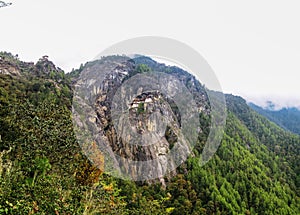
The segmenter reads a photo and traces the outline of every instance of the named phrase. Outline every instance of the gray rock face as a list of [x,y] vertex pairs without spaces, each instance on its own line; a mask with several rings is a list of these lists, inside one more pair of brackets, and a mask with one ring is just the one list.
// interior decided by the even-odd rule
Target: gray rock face
[[0,59],[0,74],[11,75],[15,76],[19,76],[20,74],[20,73],[19,69],[15,66],[3,61],[4,60]]
[[[106,157],[106,166],[110,166],[110,171],[115,171],[126,177],[136,180],[147,180],[158,179],[164,184],[164,175],[175,173],[176,167],[186,160],[187,156],[189,156],[201,130],[199,124],[199,112],[209,113],[209,105],[204,88],[190,74],[179,71],[166,73],[161,68],[159,72],[137,72],[137,63],[133,60],[124,57],[114,58],[107,57],[87,65],[76,85],[75,96],[75,104],[82,108],[73,108],[73,114],[75,123],[78,128],[92,128],[92,136],[97,136],[99,148]],[[85,108],[84,102],[92,108]],[[85,146],[81,148],[87,149],[89,147]]]

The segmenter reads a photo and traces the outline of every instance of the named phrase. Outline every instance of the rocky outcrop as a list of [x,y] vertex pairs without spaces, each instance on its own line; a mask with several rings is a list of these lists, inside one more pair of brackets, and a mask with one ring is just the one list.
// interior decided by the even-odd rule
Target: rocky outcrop
[[[6,59],[5,56],[6,55],[2,55],[1,57],[0,55],[0,74],[16,76],[19,76],[20,74],[20,69],[18,65],[11,60]],[[13,59],[15,60],[14,57]],[[12,57],[11,55],[10,57]]]
[[48,56],[46,56],[46,55],[39,59],[40,60],[36,63],[35,67],[36,66],[38,72],[44,74],[50,74],[52,72],[56,73],[60,73],[64,71],[58,67],[56,67],[54,63],[52,61],[48,60]]
[[11,65],[5,62],[0,59],[0,74],[10,75],[15,76],[19,76],[20,74],[20,72],[18,68],[13,65]]
[[[74,108],[73,113],[75,123],[79,128],[92,128],[93,132],[100,140],[99,147],[109,159],[110,165],[122,174],[135,180],[147,180],[159,178],[164,185],[164,177],[168,172],[170,176],[176,171],[176,167],[182,163],[191,152],[193,146],[189,143],[198,140],[191,137],[201,131],[200,127],[195,128],[192,123],[197,124],[199,111],[209,115],[209,105],[204,87],[190,74],[182,70],[170,70],[170,67],[160,65],[160,76],[137,72],[138,61],[126,58],[107,57],[97,61],[87,64],[82,73],[83,74],[76,83]],[[190,92],[185,96],[178,96],[183,91]],[[85,107],[83,100],[86,100],[91,109]],[[187,139],[182,136],[185,131],[188,135]],[[184,108],[180,107],[180,103],[184,104]],[[178,87],[184,86],[185,90]],[[79,105],[82,110],[77,109]]]

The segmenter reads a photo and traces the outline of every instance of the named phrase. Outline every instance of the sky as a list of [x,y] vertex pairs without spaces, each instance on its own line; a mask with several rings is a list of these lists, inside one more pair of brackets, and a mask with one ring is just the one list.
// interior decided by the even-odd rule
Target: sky
[[159,36],[172,38],[185,43],[196,50],[205,58],[216,74],[225,93],[230,93],[241,96],[262,106],[267,100],[271,100],[280,106],[300,106],[300,50],[300,1],[296,0],[259,0],[246,1],[242,0],[192,0],[186,1],[174,0],[152,1],[140,0],[81,0],[5,0],[5,2],[12,2],[12,6],[0,8],[0,51],[8,51],[19,55],[21,60],[36,62],[42,55],[48,55],[50,60],[67,72],[74,68],[78,68],[80,64],[93,59],[107,47],[124,40],[141,36]]

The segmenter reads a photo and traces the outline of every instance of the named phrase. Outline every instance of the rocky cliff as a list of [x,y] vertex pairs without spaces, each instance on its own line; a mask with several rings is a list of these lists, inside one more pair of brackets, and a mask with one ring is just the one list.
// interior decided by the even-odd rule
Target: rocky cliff
[[[88,141],[84,139],[82,133],[77,132],[81,142],[92,142],[96,140],[100,151],[106,156],[106,170],[115,171],[121,177],[131,178],[135,180],[149,180],[157,178],[164,184],[164,175],[175,173],[176,169],[190,154],[197,141],[198,134],[202,132],[199,122],[199,113],[208,115],[210,110],[205,88],[190,74],[176,67],[170,67],[156,62],[149,58],[143,57],[132,59],[125,57],[111,56],[86,64],[77,81],[75,89],[75,96],[73,102],[73,113],[75,124],[79,130],[84,131],[89,130],[91,135]],[[89,157],[93,153],[87,144],[81,146]]]

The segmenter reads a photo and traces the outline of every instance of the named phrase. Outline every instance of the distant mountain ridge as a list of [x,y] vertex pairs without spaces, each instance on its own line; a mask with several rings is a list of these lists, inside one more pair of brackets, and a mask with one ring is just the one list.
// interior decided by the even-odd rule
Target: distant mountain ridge
[[253,103],[249,103],[249,106],[257,112],[275,123],[281,127],[287,130],[300,135],[300,111],[298,108],[294,107],[286,107],[279,110],[276,110],[271,107],[273,106],[268,106],[267,108],[263,108]]

